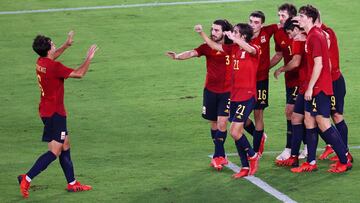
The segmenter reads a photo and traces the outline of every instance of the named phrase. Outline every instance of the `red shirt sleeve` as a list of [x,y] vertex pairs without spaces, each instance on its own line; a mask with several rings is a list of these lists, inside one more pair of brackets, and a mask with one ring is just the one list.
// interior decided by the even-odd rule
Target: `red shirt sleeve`
[[320,56],[322,56],[322,52],[321,39],[317,36],[313,36],[311,42],[312,55],[311,57],[314,58]]
[[205,44],[203,44],[198,47],[194,49],[198,54],[198,57],[200,57],[204,55],[206,55],[207,52],[206,49],[207,51],[206,46],[208,45]]
[[60,62],[56,62],[55,75],[56,77],[60,78],[64,78],[64,79],[68,78],[71,72],[73,72],[73,69],[67,67],[61,63]]
[[275,42],[275,51],[278,52],[282,52],[282,48],[281,47],[277,42],[278,41],[274,40]]
[[269,25],[264,27],[264,28],[267,34],[271,36],[275,34],[275,33],[278,29],[278,25],[276,24],[273,24]]

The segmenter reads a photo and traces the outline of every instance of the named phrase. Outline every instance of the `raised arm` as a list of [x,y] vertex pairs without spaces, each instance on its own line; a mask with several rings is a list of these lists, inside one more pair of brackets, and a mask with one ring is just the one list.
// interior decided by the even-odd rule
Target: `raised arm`
[[74,31],[70,31],[68,34],[67,40],[66,40],[62,46],[55,50],[54,57],[54,59],[58,58],[66,49],[72,45],[73,41]]
[[185,60],[191,58],[196,57],[198,56],[198,52],[194,50],[188,50],[190,51],[186,51],[178,54],[176,52],[170,51],[166,52],[166,55],[174,60]]
[[195,32],[199,33],[199,34],[203,39],[209,46],[210,47],[213,49],[217,50],[218,51],[224,52],[224,51],[221,44],[219,44],[213,41],[203,32],[202,25],[195,25],[194,29],[195,31]]
[[69,78],[82,78],[87,72],[90,65],[91,60],[93,59],[94,55],[97,50],[97,46],[96,45],[92,45],[89,49],[87,55],[87,56],[84,62],[76,69],[74,71],[70,73]]
[[237,44],[243,49],[247,52],[251,54],[255,55],[257,51],[256,50],[254,47],[249,44],[244,40],[242,39],[236,38],[234,33],[230,31],[226,31],[224,32],[228,37],[228,38],[232,40],[233,42]]

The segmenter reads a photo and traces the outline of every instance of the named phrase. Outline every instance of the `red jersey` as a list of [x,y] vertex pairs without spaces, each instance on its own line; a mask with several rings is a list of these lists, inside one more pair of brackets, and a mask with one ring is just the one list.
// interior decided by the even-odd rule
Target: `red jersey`
[[[292,39],[290,39],[284,29],[278,29],[274,36],[275,46],[275,51],[278,52],[282,52],[282,53],[284,60],[284,65],[285,65],[291,61],[292,57],[291,49]],[[297,82],[298,74],[297,70],[293,70],[285,73],[285,81],[286,87],[290,87],[288,88],[294,87],[298,85]]]
[[307,74],[307,63],[305,51],[305,41],[295,41],[295,39],[292,43],[291,50],[292,54],[295,55],[300,55],[301,57],[301,61],[299,67],[295,68],[298,70],[298,79],[297,83],[299,84],[299,92],[300,94],[304,94],[307,88],[308,84],[306,80]]
[[314,57],[322,57],[322,69],[319,77],[314,86],[313,91],[313,96],[315,96],[322,91],[323,91],[325,95],[333,95],[332,79],[331,75],[329,58],[327,41],[325,35],[321,29],[314,26],[308,33],[305,48],[306,53],[307,57],[308,68],[307,75],[307,82],[310,81],[314,66]]
[[217,93],[221,93],[230,92],[231,86],[231,75],[230,60],[230,56],[222,52],[212,49],[206,44],[201,44],[198,48],[194,49],[198,54],[198,57],[202,56],[206,56],[206,63],[207,71],[206,75],[205,88],[213,92]]
[[37,61],[36,67],[36,71],[38,82],[41,92],[41,97],[39,107],[39,111],[40,117],[51,117],[55,112],[63,116],[66,116],[66,112],[64,104],[64,79],[68,78],[73,69],[69,68],[58,62],[48,58],[43,57],[39,57]]
[[259,66],[257,72],[257,81],[260,81],[265,80],[269,78],[270,55],[270,39],[278,29],[278,27],[276,24],[272,24],[261,28],[259,35],[251,40],[251,43],[260,47],[260,61]]
[[330,41],[329,54],[331,64],[331,68],[332,80],[334,81],[338,79],[340,77],[341,73],[339,63],[339,51],[336,34],[335,33],[332,29],[323,24],[322,23],[321,29],[325,31],[329,36]]
[[256,77],[257,69],[259,65],[260,57],[260,51],[259,47],[255,45],[251,45],[256,49],[256,53],[257,54],[253,55],[240,48],[236,43],[231,45],[223,45],[223,49],[225,53],[229,54],[233,60],[232,64],[233,64],[232,72],[231,87],[231,93],[230,100],[238,102],[245,101],[257,95],[256,88]]

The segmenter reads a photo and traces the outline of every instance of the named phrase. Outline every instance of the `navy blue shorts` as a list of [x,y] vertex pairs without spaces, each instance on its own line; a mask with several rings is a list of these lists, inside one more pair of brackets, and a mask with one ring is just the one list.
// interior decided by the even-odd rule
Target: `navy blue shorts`
[[322,92],[319,93],[319,94],[314,97],[313,97],[311,101],[305,101],[305,111],[310,112],[311,116],[316,117],[314,116],[320,115],[326,118],[329,118],[330,116],[330,109],[331,107],[330,96],[326,95]]
[[297,95],[298,95],[298,86],[294,86],[296,87],[290,87],[292,88],[286,87],[286,104],[295,104]]
[[230,114],[229,121],[232,122],[244,122],[247,120],[253,109],[255,104],[255,98],[253,97],[250,99],[245,101],[239,102],[231,102],[230,105]]
[[334,94],[335,95],[331,96],[331,112],[332,114],[336,113],[343,114],[344,108],[344,100],[346,93],[346,87],[344,78],[342,75],[335,81],[333,81],[333,90]]
[[42,141],[46,142],[50,142],[53,140],[54,140],[60,143],[64,143],[65,138],[68,134],[66,124],[66,116],[62,116],[56,113],[49,117],[42,117],[42,120],[44,124],[44,129],[42,139]]
[[220,116],[229,116],[230,92],[224,93],[215,93],[205,88],[204,87],[203,96],[203,102],[202,117],[205,119],[212,121],[217,121],[217,117]]
[[296,98],[295,107],[294,105],[294,110],[293,112],[304,115],[305,108],[305,104],[304,95],[299,93]]
[[267,79],[268,80],[257,81],[257,101],[255,103],[254,109],[261,110],[266,109],[264,108],[268,107],[268,97],[269,93],[268,92],[269,80]]

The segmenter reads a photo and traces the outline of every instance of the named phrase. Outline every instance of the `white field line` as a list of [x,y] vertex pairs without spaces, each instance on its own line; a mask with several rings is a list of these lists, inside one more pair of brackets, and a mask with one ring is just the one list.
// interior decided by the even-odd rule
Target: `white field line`
[[[264,151],[263,154],[275,154],[280,153],[283,151]],[[225,155],[230,156],[238,156],[238,153],[228,153]],[[360,149],[360,146],[349,146],[349,149]],[[318,148],[317,151],[322,151],[325,149],[321,148]]]
[[170,6],[183,5],[200,4],[204,4],[221,3],[240,2],[249,1],[253,1],[251,0],[206,0],[202,1],[198,1],[180,2],[168,2],[160,3],[156,2],[152,3],[136,4],[122,4],[120,5],[102,6],[86,7],[68,8],[44,9],[40,10],[30,10],[8,11],[0,11],[0,15],[24,14],[31,13],[39,13],[58,12],[69,11],[90,10],[105,9],[128,8],[145,7],[149,7]]
[[[276,189],[272,187],[268,184],[259,178],[254,176],[245,176],[247,177],[243,177],[250,182],[263,190],[269,194],[273,196],[279,200],[283,202],[290,203],[296,203],[296,201],[295,201],[286,195],[282,193]],[[228,160],[228,165],[225,165],[225,168],[226,167],[237,173],[240,171],[240,167],[233,163],[229,161]],[[209,155],[210,158],[212,158],[212,155]]]

